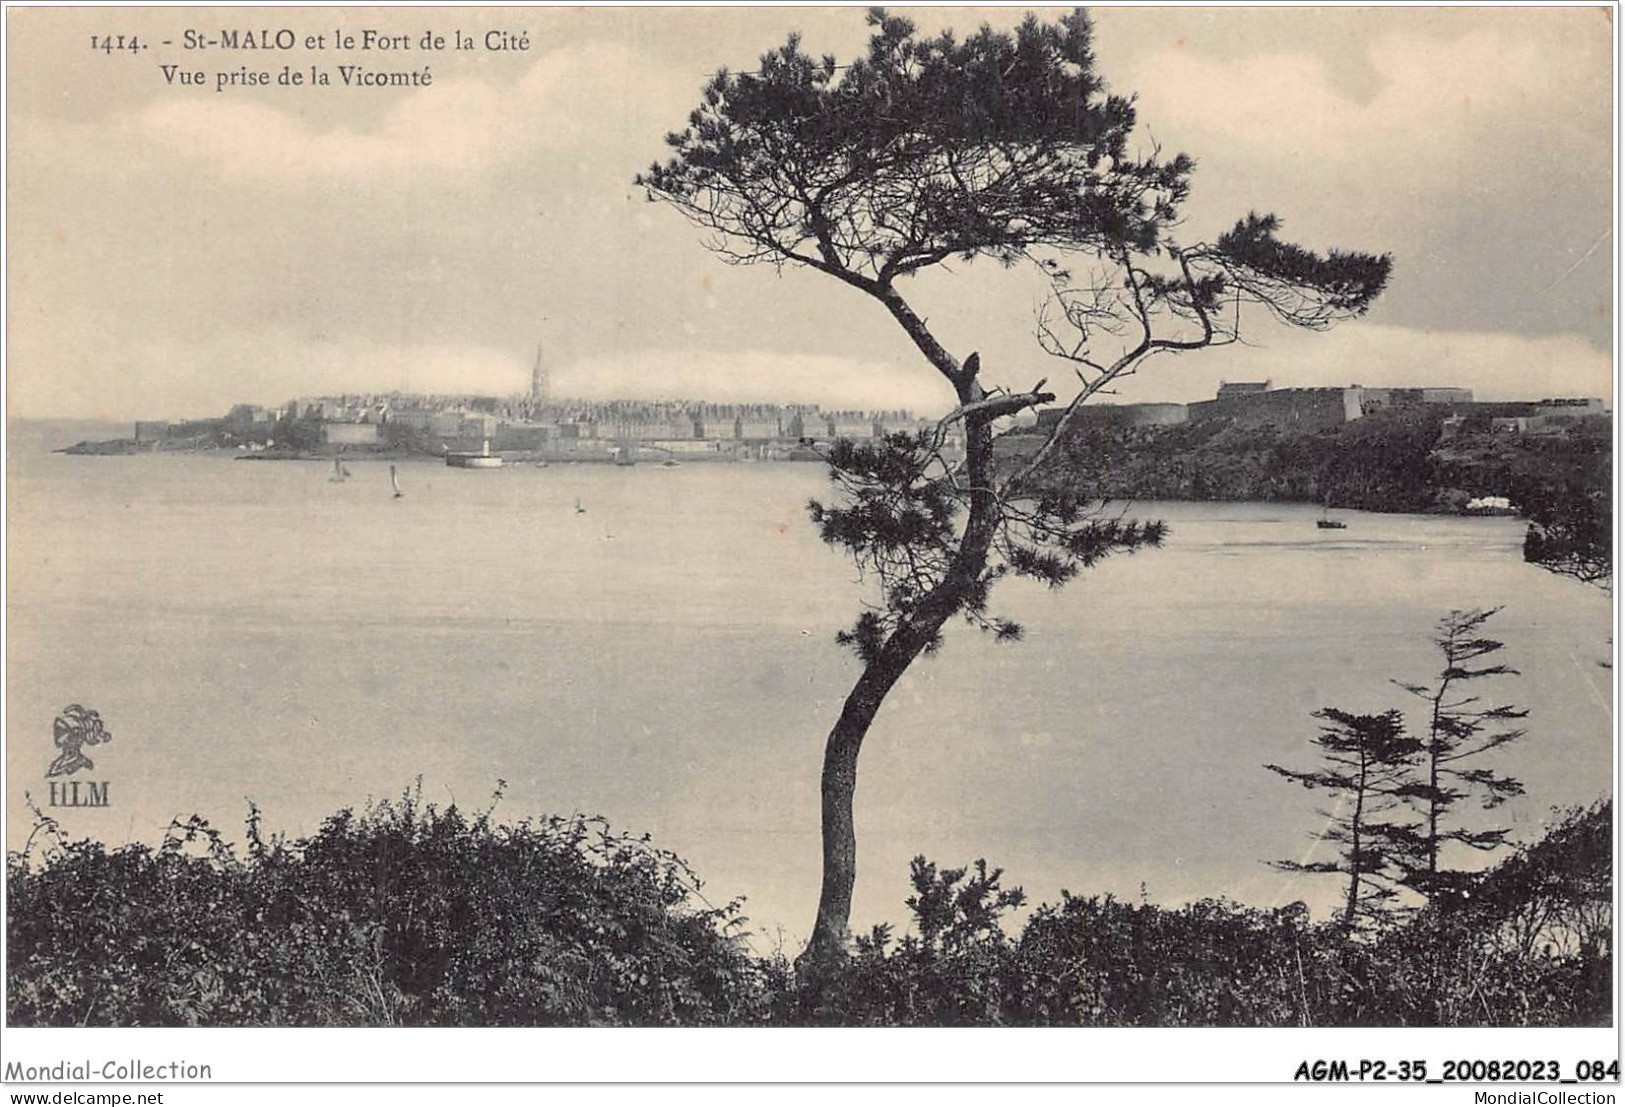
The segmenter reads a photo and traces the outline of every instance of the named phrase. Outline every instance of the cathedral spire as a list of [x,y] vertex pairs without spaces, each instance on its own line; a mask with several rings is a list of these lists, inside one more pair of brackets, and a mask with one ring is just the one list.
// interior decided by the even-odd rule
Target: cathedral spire
[[538,343],[536,358],[531,377],[530,400],[532,405],[538,407],[546,405],[549,400],[549,374],[543,363],[542,346]]

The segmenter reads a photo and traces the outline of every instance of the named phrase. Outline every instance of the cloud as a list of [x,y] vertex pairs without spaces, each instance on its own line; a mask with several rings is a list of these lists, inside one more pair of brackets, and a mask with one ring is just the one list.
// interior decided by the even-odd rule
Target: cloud
[[[720,266],[674,211],[641,203],[629,181],[692,102],[715,47],[685,15],[623,40],[538,37],[548,52],[470,63],[424,90],[181,92],[143,83],[60,112],[37,95],[10,120],[12,398],[32,413],[208,413],[226,403],[348,388],[524,389],[531,341],[546,336],[559,386],[587,395],[684,396],[943,409],[947,391],[882,309],[820,275]],[[1400,19],[1351,14],[1343,35],[1268,10],[1252,35],[1197,12],[1186,21],[1211,26],[1208,48],[1172,47],[1188,30],[1122,35],[1133,46],[1109,67],[1115,87],[1141,92],[1141,117],[1159,140],[1198,156],[1188,238],[1210,233],[1253,206],[1281,212],[1293,241],[1394,252],[1396,279],[1369,319],[1317,336],[1259,327],[1250,346],[1155,362],[1125,387],[1121,399],[1197,399],[1224,377],[1273,376],[1279,384],[1447,382],[1510,397],[1609,390],[1605,343],[1611,314],[1608,161],[1607,35],[1585,34],[1597,12]],[[1039,376],[1071,379],[1032,346],[1029,276],[960,265],[910,282],[909,296],[950,350],[980,350],[990,383],[1028,388]],[[59,78],[35,82],[57,96]]]
[[[400,343],[329,339],[278,331],[258,332],[185,344],[128,342],[128,338],[87,332],[69,351],[14,339],[9,387],[13,413],[23,416],[134,418],[209,415],[240,402],[277,403],[298,395],[351,391],[517,394],[528,388],[532,350],[440,342]],[[1151,360],[1120,388],[1113,402],[1209,399],[1221,380],[1271,379],[1276,386],[1470,386],[1479,400],[1537,399],[1554,396],[1613,396],[1610,356],[1575,337],[1424,331],[1358,322],[1321,335],[1279,330],[1258,336],[1266,345],[1228,347]],[[549,365],[554,395],[582,399],[688,399],[727,402],[815,403],[827,409],[904,407],[928,416],[946,411],[949,399],[942,381],[919,363],[752,349],[725,351],[664,347],[564,359]],[[47,354],[54,371],[38,371]]]
[[1198,165],[1182,237],[1191,242],[1215,235],[1251,208],[1283,215],[1288,238],[1314,248],[1340,247],[1394,253],[1397,272],[1374,317],[1396,324],[1524,333],[1581,333],[1600,346],[1611,334],[1611,275],[1601,252],[1575,266],[1611,224],[1611,89],[1607,24],[1595,11],[1433,10],[1396,23],[1349,10],[1340,48],[1318,14],[1258,27],[1252,39],[1209,44],[1206,49],[1160,44],[1133,53],[1114,69],[1139,96],[1141,136],[1194,155]]
[[530,366],[521,353],[475,345],[377,343],[357,339],[325,340],[270,330],[183,341],[156,338],[145,341],[88,330],[66,349],[13,334],[7,396],[14,416],[124,419],[194,417],[221,414],[234,403],[280,403],[298,395],[361,391],[389,391],[499,394],[518,393],[528,386]]
[[[114,335],[86,334],[68,350],[14,339],[8,383],[12,413],[23,417],[126,418],[193,417],[222,413],[234,403],[279,403],[299,395],[376,391],[513,395],[528,390],[534,352],[477,345],[330,340],[277,331],[263,331],[189,343],[116,341]],[[946,411],[948,394],[941,381],[918,365],[751,349],[723,352],[661,348],[574,359],[549,366],[554,396],[584,399],[686,399],[731,402],[815,403],[829,409],[906,407],[926,415]],[[54,372],[39,371],[49,360]]]
[[1378,36],[1369,45],[1365,58],[1377,78],[1376,94],[1363,99],[1338,89],[1321,58],[1297,53],[1262,53],[1222,58],[1179,49],[1161,49],[1139,56],[1126,68],[1126,86],[1140,90],[1143,118],[1164,137],[1200,136],[1207,151],[1222,150],[1224,158],[1282,160],[1313,166],[1318,175],[1349,173],[1386,182],[1388,189],[1459,190],[1473,185],[1461,176],[1464,164],[1493,160],[1507,174],[1515,164],[1536,164],[1559,137],[1588,141],[1594,153],[1607,156],[1609,89],[1607,65],[1576,65],[1575,48],[1598,42],[1520,39],[1507,26],[1448,38],[1407,33]]

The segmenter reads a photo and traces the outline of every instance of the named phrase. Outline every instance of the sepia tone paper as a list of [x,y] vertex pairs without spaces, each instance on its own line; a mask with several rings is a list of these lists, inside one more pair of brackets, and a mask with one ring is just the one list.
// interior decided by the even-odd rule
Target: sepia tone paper
[[[740,909],[739,956],[792,976],[820,903],[820,759],[864,662],[835,638],[884,600],[877,579],[809,523],[807,501],[840,502],[822,461],[835,441],[940,430],[946,472],[964,460],[964,402],[878,297],[790,256],[747,261],[638,177],[666,158],[716,72],[755,73],[793,31],[811,57],[861,58],[872,32],[859,8],[22,8],[7,10],[7,851],[37,865],[77,839],[247,864],[259,841],[309,842],[340,811],[454,809],[495,826],[581,815],[682,858],[687,911]],[[1336,920],[1348,892],[1323,833],[1346,808],[1265,768],[1313,769],[1326,707],[1369,717],[1396,709],[1425,733],[1441,655],[1433,637],[1451,612],[1495,611],[1475,632],[1503,643],[1483,702],[1517,707],[1485,733],[1524,730],[1483,763],[1521,786],[1492,810],[1464,801],[1466,828],[1507,832],[1502,849],[1460,850],[1460,867],[1478,873],[1613,792],[1610,570],[1567,576],[1524,561],[1529,471],[1567,488],[1607,470],[1613,400],[1614,31],[1606,8],[1107,8],[1094,13],[1093,56],[1111,92],[1134,98],[1133,157],[1195,159],[1172,242],[1213,243],[1248,213],[1279,213],[1286,241],[1392,258],[1383,294],[1329,329],[1252,316],[1235,343],[1152,358],[1093,397],[1075,425],[1176,433],[1225,424],[1231,469],[1206,454],[1109,513],[1168,524],[1162,546],[1104,558],[1063,589],[1000,580],[988,616],[1021,623],[1023,641],[999,642],[958,617],[890,691],[863,746],[851,932],[921,933],[910,862],[995,870],[1027,896],[987,932],[1015,935],[1067,893],[1146,914],[1222,899],[1285,925]],[[1031,456],[1092,371],[1046,350],[1044,305],[1069,286],[1030,264],[944,254],[897,285],[957,365],[977,356],[989,395],[1053,395],[996,423],[1000,459]],[[1408,411],[1427,428],[1412,493],[1306,484],[1307,453],[1236,445],[1242,433],[1346,437]],[[89,988],[81,998],[87,1024],[269,1025],[229,1003],[201,954],[193,976],[135,1014]],[[337,981],[314,1026],[495,1022],[428,1011],[383,967]],[[1015,30],[1022,8],[909,8],[922,36]],[[24,1013],[17,945],[10,947],[8,1025],[58,1025]],[[1228,1079],[1291,1080],[1295,1054],[1229,1071]],[[1280,1023],[1245,1005],[1190,1022]],[[1578,1036],[1552,1052],[1566,1078],[1592,1041]],[[1100,1060],[1073,1079],[1146,1079]],[[1398,437],[1328,467],[1376,466]],[[239,1057],[232,1080],[288,1077]]]

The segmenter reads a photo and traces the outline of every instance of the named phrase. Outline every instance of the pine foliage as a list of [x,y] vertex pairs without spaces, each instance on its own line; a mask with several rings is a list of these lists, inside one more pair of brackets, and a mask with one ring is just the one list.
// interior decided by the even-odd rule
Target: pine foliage
[[1323,768],[1298,771],[1271,764],[1264,767],[1306,788],[1327,793],[1335,799],[1332,809],[1320,811],[1327,821],[1323,829],[1311,836],[1318,843],[1329,843],[1339,851],[1336,860],[1280,861],[1272,863],[1287,871],[1310,873],[1343,873],[1349,881],[1342,923],[1351,929],[1361,921],[1384,918],[1404,874],[1402,859],[1413,832],[1407,817],[1406,798],[1414,762],[1421,751],[1420,743],[1406,733],[1402,716],[1396,710],[1376,715],[1356,715],[1328,707],[1314,714],[1325,722],[1313,743],[1322,751]]

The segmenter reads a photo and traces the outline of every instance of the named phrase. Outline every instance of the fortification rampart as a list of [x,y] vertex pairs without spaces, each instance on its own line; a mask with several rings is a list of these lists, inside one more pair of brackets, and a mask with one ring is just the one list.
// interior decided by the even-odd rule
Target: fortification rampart
[[1223,417],[1241,426],[1259,426],[1270,424],[1298,431],[1312,431],[1336,426],[1361,417],[1362,389],[1355,387],[1278,389],[1195,402],[1188,405],[1188,420],[1194,423]]

